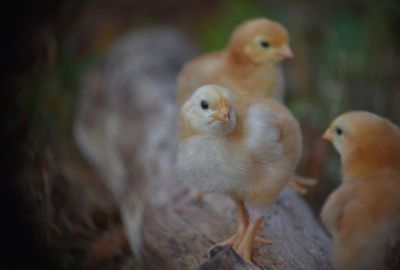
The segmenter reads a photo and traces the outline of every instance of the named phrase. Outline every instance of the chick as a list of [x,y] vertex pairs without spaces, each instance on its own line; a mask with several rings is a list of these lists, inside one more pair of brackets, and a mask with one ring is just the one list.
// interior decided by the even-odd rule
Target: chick
[[383,118],[368,112],[356,111],[346,113],[336,118],[322,136],[332,143],[340,155],[342,164],[342,183],[328,198],[322,209],[321,216],[322,221],[328,231],[332,236],[332,261],[335,269],[394,269],[393,262],[388,258],[400,258],[400,251],[394,248],[400,244],[400,130],[395,124]]
[[[213,52],[202,55],[184,65],[178,76],[177,85],[177,99],[180,106],[191,96],[194,90],[203,85],[208,84],[217,84],[229,88],[239,99],[243,96],[260,97],[268,97],[282,102],[284,93],[284,84],[283,75],[279,64],[283,59],[290,58],[294,56],[289,46],[289,36],[287,31],[284,26],[277,22],[263,18],[258,18],[244,22],[235,29],[231,35],[230,41],[225,50],[217,52]],[[315,179],[307,178],[296,175],[289,183],[289,186],[301,194],[305,194],[308,187],[315,185],[317,181]],[[200,200],[203,194],[197,194]]]
[[[274,201],[278,194],[282,190],[294,173],[302,152],[301,133],[298,122],[285,107],[272,99],[262,98],[242,98],[235,101],[231,91],[221,86],[215,85],[206,85],[196,90],[182,107],[179,121],[179,136],[180,141],[177,160],[177,167],[180,177],[198,190],[205,192],[219,192],[229,196],[237,203],[238,219],[236,234],[219,244],[230,244],[246,261],[251,261],[253,246],[255,241],[267,243],[267,239],[256,237],[256,233],[261,225],[265,211]],[[252,218],[248,218],[245,203],[248,207]]]
[[230,41],[225,50],[217,52],[213,52],[202,55],[185,64],[178,77],[177,86],[177,98],[180,105],[199,87],[206,84],[217,84],[228,88],[237,95],[247,95],[261,97],[269,97],[282,101],[283,97],[283,77],[278,63],[285,58],[292,58],[293,54],[289,46],[289,37],[286,28],[279,23],[263,18],[259,18],[246,21],[237,27],[231,35]]

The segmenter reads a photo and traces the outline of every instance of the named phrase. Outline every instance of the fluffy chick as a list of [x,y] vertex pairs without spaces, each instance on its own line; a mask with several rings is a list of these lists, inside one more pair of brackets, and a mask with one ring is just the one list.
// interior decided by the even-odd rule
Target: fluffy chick
[[289,46],[289,37],[286,28],[279,23],[263,18],[259,18],[246,21],[237,27],[232,34],[228,45],[223,51],[207,53],[196,58],[185,65],[178,76],[177,89],[177,98],[180,105],[190,97],[195,89],[206,84],[217,84],[229,88],[236,95],[247,95],[261,97],[269,97],[282,101],[283,97],[283,79],[280,68],[278,64],[283,58],[292,58],[293,54]]
[[[192,186],[204,192],[219,192],[229,196],[237,203],[238,217],[238,223],[236,232],[232,237],[219,244],[231,244],[236,251],[247,261],[251,261],[253,246],[255,241],[266,243],[267,240],[255,235],[262,222],[265,211],[274,201],[279,193],[293,175],[302,153],[301,133],[298,122],[285,107],[272,99],[262,98],[242,98],[235,101],[230,90],[217,85],[207,85],[197,89],[182,107],[180,117],[179,131],[180,139],[177,162],[179,176]],[[253,218],[249,220],[244,203],[246,203]]]
[[321,216],[322,221],[332,237],[332,261],[335,269],[398,269],[400,265],[394,266],[395,258],[400,259],[400,195],[400,130],[395,124],[383,118],[368,112],[357,111],[346,113],[336,118],[322,136],[332,143],[340,155],[342,163],[342,183],[328,198],[322,209]]

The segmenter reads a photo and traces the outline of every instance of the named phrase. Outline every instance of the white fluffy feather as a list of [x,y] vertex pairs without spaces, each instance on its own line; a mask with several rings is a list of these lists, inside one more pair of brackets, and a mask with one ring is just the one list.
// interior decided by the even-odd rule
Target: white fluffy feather
[[280,135],[280,131],[277,125],[277,120],[276,113],[264,105],[260,104],[255,104],[250,107],[248,113],[246,120],[246,125],[247,135],[245,139],[245,143],[248,150],[258,161],[264,164],[275,160],[282,155],[283,150],[283,146],[279,139]]
[[204,192],[216,192],[229,193],[233,195],[234,191],[246,189],[246,181],[248,181],[249,170],[251,162],[248,155],[246,155],[246,150],[241,147],[235,147],[235,153],[228,153],[227,149],[232,149],[229,142],[222,137],[210,135],[201,135],[192,137],[179,145],[179,152],[177,160],[177,165],[179,176],[183,179],[190,185]]

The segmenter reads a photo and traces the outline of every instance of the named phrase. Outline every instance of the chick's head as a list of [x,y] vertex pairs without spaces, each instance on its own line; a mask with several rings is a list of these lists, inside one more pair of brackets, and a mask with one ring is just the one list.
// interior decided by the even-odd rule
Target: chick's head
[[247,60],[259,64],[263,64],[269,62],[278,62],[286,58],[291,58],[294,56],[289,46],[289,36],[287,31],[284,26],[279,23],[264,18],[260,18],[247,21],[242,24],[233,32],[229,45],[229,51],[231,55],[239,60],[243,61]]
[[236,120],[235,113],[233,109],[233,97],[228,89],[217,85],[204,85],[196,90],[188,101],[182,106],[182,112],[187,123],[196,131],[208,133],[215,135],[223,135],[232,131],[236,125]]
[[353,111],[342,114],[335,119],[323,135],[323,138],[331,142],[334,146],[340,155],[343,163],[349,163],[353,170],[361,170],[365,172],[385,167],[395,167],[400,168],[400,131],[398,127],[386,119],[371,113],[363,111]]

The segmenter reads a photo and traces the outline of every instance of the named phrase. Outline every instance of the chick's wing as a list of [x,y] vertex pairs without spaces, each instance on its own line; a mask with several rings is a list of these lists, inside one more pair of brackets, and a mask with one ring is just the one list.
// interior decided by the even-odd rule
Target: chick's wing
[[252,157],[256,162],[265,163],[278,159],[283,151],[283,145],[281,141],[281,130],[279,127],[279,120],[275,112],[270,108],[262,104],[253,104],[249,106],[247,116],[245,120],[245,125],[246,135],[244,139],[247,148]]

